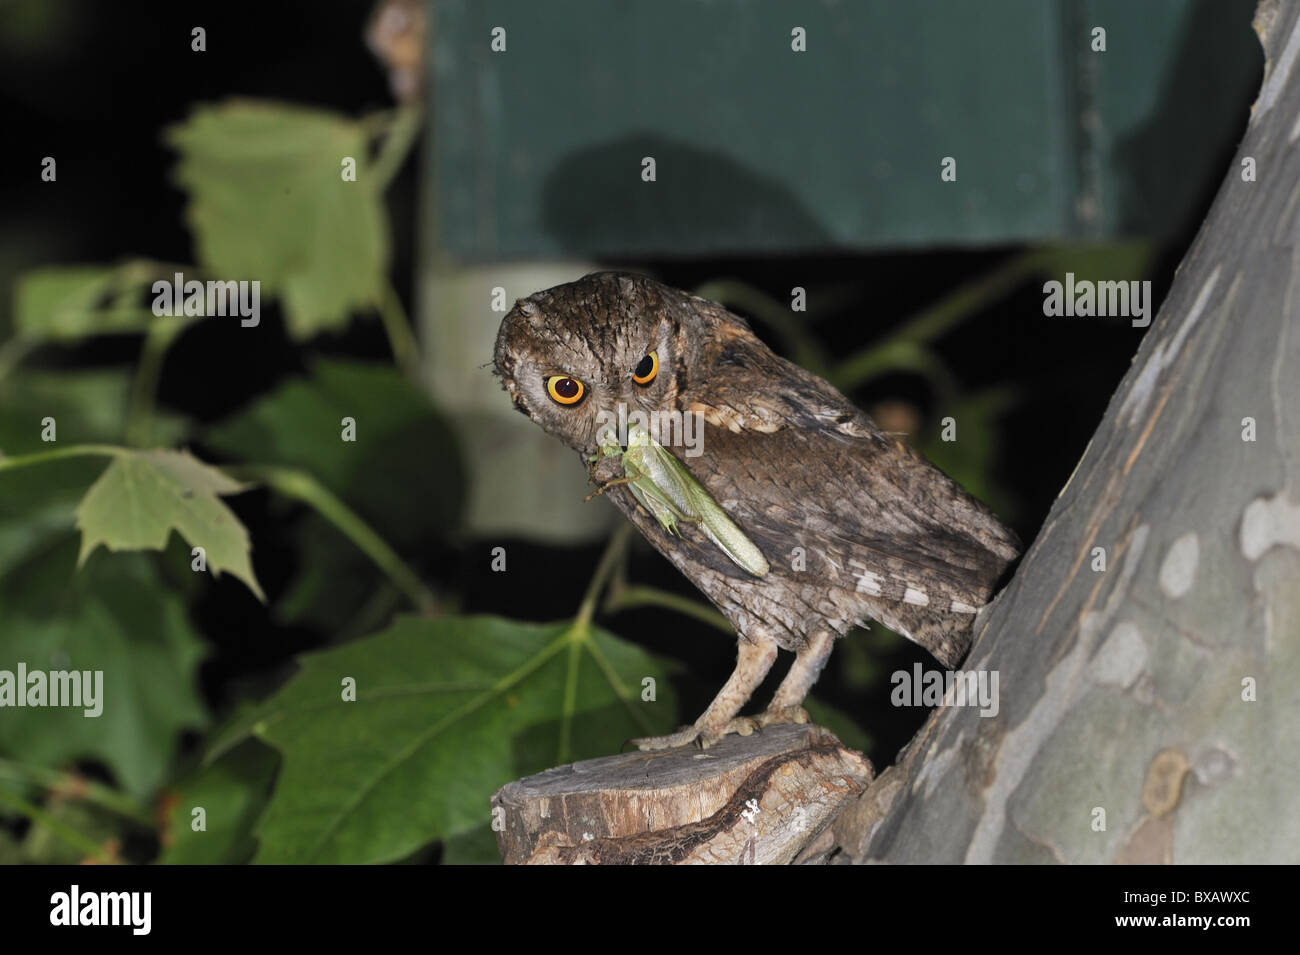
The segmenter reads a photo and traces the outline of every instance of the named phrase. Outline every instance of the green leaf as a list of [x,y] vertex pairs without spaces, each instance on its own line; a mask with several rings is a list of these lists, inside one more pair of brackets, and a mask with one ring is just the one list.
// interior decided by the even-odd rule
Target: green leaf
[[[433,840],[468,832],[489,820],[489,795],[507,781],[571,760],[615,752],[628,737],[670,730],[676,714],[664,663],[599,629],[576,630],[568,623],[536,625],[487,616],[428,619],[405,617],[377,636],[301,658],[302,670],[257,713],[214,742],[214,755],[251,733],[275,746],[285,758],[272,800],[260,825],[258,863],[370,863],[400,859]],[[656,679],[657,702],[641,701],[642,679]],[[344,680],[355,679],[356,702],[344,701]]]
[[[124,437],[132,373],[125,368],[60,371],[21,370],[0,380],[0,449],[12,456],[49,450],[52,444],[42,440],[43,418],[54,418],[57,439],[64,443],[121,443]],[[153,436],[160,445],[178,444],[189,430],[188,422],[179,416],[159,412],[154,419]]]
[[53,768],[83,757],[101,760],[110,767],[125,790],[140,795],[150,792],[164,777],[182,728],[203,726],[207,718],[197,690],[197,669],[204,649],[190,623],[184,601],[163,587],[151,560],[139,555],[93,558],[76,574],[76,537],[70,533],[35,551],[0,580],[0,619],[4,625],[0,646],[0,669],[15,672],[20,661],[30,670],[86,670],[102,672],[102,714],[96,717],[85,716],[85,708],[51,707],[6,708],[0,722],[0,751],[24,762]]
[[[388,228],[379,183],[369,176],[369,137],[360,124],[332,112],[278,103],[234,100],[197,108],[186,122],[167,128],[164,140],[182,154],[174,178],[190,195],[186,216],[195,236],[199,260],[206,271],[225,280],[260,280],[262,294],[282,297],[290,333],[300,341],[328,328],[341,328],[352,310],[378,303],[388,264]],[[342,180],[343,158],[356,159],[357,182]]]
[[[257,847],[252,829],[267,803],[279,759],[274,750],[255,740],[247,740],[219,760],[201,768],[181,782],[168,796],[168,810],[164,824],[164,851],[157,861],[161,864],[198,864],[227,865],[248,862]],[[194,829],[196,807],[204,809],[204,829]]]
[[[459,522],[465,484],[454,435],[424,394],[390,365],[322,359],[309,363],[310,377],[290,380],[211,429],[203,438],[205,446],[243,461],[296,467],[309,473],[354,509],[379,535],[401,552],[428,556],[433,544],[450,536]],[[378,576],[373,564],[332,526],[312,512],[295,522],[292,532],[295,550],[302,555],[296,576],[289,581],[274,610],[278,620],[328,624],[336,633],[340,621],[350,619],[374,592]],[[342,441],[342,418],[356,421],[355,441]]]
[[43,418],[53,418],[59,441],[74,443],[115,442],[122,438],[131,379],[123,369],[61,372],[21,371],[0,382],[0,446],[9,456],[48,450],[52,444],[42,440]]
[[[0,471],[0,581],[38,552],[49,548],[59,537],[74,532],[74,508],[104,466],[103,460],[79,457],[53,461],[43,466]],[[0,636],[4,622],[0,619]]]
[[151,310],[140,306],[133,296],[147,283],[151,273],[135,262],[120,267],[78,266],[45,267],[25,273],[16,283],[15,300],[15,330],[19,336],[38,340],[75,341],[92,335],[140,332],[154,317]]
[[[286,465],[306,470],[353,508],[390,542],[420,545],[432,536],[445,537],[458,520],[465,484],[453,435],[424,394],[389,364],[319,359],[309,364],[309,378],[291,380],[209,431],[203,441],[213,448],[252,463]],[[355,441],[342,441],[342,418],[355,420]]]
[[163,550],[171,530],[177,529],[189,544],[205,548],[207,567],[215,576],[228,569],[265,602],[265,597],[251,567],[249,537],[245,528],[218,496],[243,492],[246,487],[186,452],[162,449],[145,451],[126,451],[116,457],[87,493],[77,510],[77,526],[83,533],[79,564],[102,542],[112,551],[149,549]]
[[[342,500],[399,552],[428,556],[434,544],[449,537],[459,523],[465,483],[454,435],[421,391],[388,364],[320,359],[308,365],[309,377],[291,379],[208,431],[204,445],[248,463],[286,465],[308,472]],[[289,531],[299,556],[298,569],[273,608],[278,620],[328,625],[337,635],[340,621],[351,620],[375,593],[378,577],[374,564],[336,529],[314,513],[304,513]],[[342,418],[355,420],[355,440],[342,440]]]

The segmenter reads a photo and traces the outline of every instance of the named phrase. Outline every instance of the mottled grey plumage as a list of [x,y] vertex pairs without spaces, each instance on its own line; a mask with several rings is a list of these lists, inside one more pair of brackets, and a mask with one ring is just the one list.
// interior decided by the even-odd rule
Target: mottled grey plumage
[[[502,323],[494,355],[498,372],[516,408],[588,459],[597,452],[597,412],[625,404],[629,410],[694,412],[708,421],[698,457],[669,448],[765,555],[771,570],[760,579],[730,561],[697,524],[681,524],[681,538],[670,536],[625,486],[610,487],[608,495],[646,537],[728,617],[741,637],[737,671],[696,725],[671,737],[640,741],[645,749],[697,740],[706,745],[728,731],[746,732],[755,722],[733,719],[768,671],[780,645],[798,657],[761,722],[799,717],[799,705],[828,657],[834,637],[869,619],[876,619],[926,648],[946,666],[956,666],[968,649],[974,615],[1018,550],[1018,540],[988,510],[897,438],[885,433],[827,382],[772,353],[739,318],[718,305],[639,276],[606,271],[521,299]],[[547,395],[547,378],[558,375],[579,379],[586,389],[579,403],[564,406]],[[651,350],[658,356],[659,373],[644,387],[633,382],[633,371]],[[590,466],[598,484],[620,476],[617,457]]]

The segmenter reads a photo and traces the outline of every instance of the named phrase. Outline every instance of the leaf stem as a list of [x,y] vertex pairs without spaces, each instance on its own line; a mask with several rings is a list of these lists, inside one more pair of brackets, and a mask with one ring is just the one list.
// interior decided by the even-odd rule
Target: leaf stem
[[933,341],[970,316],[1016,287],[1025,277],[1040,268],[1045,258],[1044,250],[1032,250],[1015,256],[991,272],[973,281],[964,284],[939,301],[910,318],[892,334],[843,361],[833,371],[829,378],[840,390],[849,391],[892,367],[888,361],[888,353],[899,354],[900,345],[913,345],[912,356],[921,350],[916,347]]
[[6,788],[0,786],[0,801],[29,819],[33,824],[46,827],[51,833],[79,851],[102,862],[111,862],[104,848],[82,833]]
[[151,443],[153,422],[158,384],[165,355],[171,344],[197,319],[183,316],[153,321],[146,330],[136,374],[133,379],[125,432],[126,443],[134,447],[146,447]]
[[638,723],[647,734],[653,732],[653,726],[642,710],[635,704],[632,691],[626,687],[595,641],[591,640],[586,643],[587,650],[606,679],[626,708],[632,718]]
[[405,160],[422,126],[423,112],[419,106],[405,106],[397,109],[387,129],[387,134],[371,167],[370,175],[378,192],[385,191]]
[[401,603],[403,595],[390,580],[380,583],[363,605],[347,624],[332,638],[332,642],[341,644],[381,629],[384,623]]
[[574,640],[570,642],[561,715],[559,743],[557,749],[557,765],[564,765],[571,761],[573,722],[577,707],[578,681],[583,641]]
[[129,449],[112,445],[86,444],[10,457],[0,453],[0,471],[41,464],[60,459],[82,456],[120,456],[130,453]]
[[418,370],[419,346],[400,298],[391,282],[386,282],[377,309],[392,350],[395,362],[399,368],[408,378],[415,380]]
[[[561,715],[557,763],[563,765],[571,760],[573,722],[576,711],[577,689],[581,652],[585,645],[609,680],[617,696],[631,709],[628,693],[601,655],[591,633],[590,624],[606,586],[619,578],[632,528],[630,524],[622,523],[610,538],[590,581],[572,623],[564,633],[569,643],[569,656]],[[638,721],[645,727],[646,723],[641,714],[637,714]]]
[[260,482],[289,498],[308,504],[346,536],[384,572],[393,583],[424,615],[435,615],[438,611],[437,599],[416,574],[380,536],[359,516],[311,475],[300,470],[264,465],[224,468],[232,477]]
[[631,524],[624,523],[612,535],[589,584],[574,619],[572,630],[580,637],[585,638],[603,589],[618,565],[629,539]]
[[603,607],[604,612],[612,613],[643,606],[658,606],[684,615],[714,627],[732,636],[736,632],[726,617],[714,608],[701,602],[649,586],[625,585],[611,587]]
[[0,758],[0,778],[36,785],[49,791],[90,803],[138,823],[156,829],[156,821],[148,810],[129,797],[102,784],[71,773]]

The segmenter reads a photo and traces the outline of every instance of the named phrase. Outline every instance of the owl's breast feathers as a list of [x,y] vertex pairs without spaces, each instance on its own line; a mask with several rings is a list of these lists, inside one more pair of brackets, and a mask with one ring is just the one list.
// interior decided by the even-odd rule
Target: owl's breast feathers
[[692,375],[691,389],[680,397],[681,410],[695,412],[706,421],[699,456],[685,457],[681,448],[670,448],[760,549],[772,568],[761,580],[734,565],[697,527],[684,526],[682,539],[670,538],[622,487],[614,499],[648,539],[718,606],[742,635],[767,633],[788,649],[800,649],[811,635],[828,627],[840,633],[874,618],[929,650],[946,666],[956,666],[968,649],[975,612],[987,601],[1001,573],[1019,552],[1019,541],[991,512],[906,445],[881,430],[826,381],[775,355],[729,314],[717,330],[711,366]]

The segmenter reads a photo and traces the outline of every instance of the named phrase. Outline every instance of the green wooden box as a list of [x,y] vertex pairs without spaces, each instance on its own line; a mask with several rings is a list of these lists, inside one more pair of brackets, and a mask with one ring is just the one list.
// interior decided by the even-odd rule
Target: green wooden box
[[[833,247],[856,250],[1166,234],[1178,228],[1218,179],[1259,79],[1263,58],[1250,28],[1253,0],[914,0],[910,2],[675,0],[636,3],[605,0],[437,0],[433,6],[431,118],[436,247],[451,259],[489,261],[565,256],[692,256],[723,253],[806,253]],[[940,179],[943,157],[956,159],[956,182]],[[654,157],[656,182],[642,181],[643,158]],[[792,50],[794,28],[805,30],[806,51]],[[1106,51],[1092,50],[1097,27],[1105,29]],[[505,50],[492,50],[496,28],[504,30]]]

